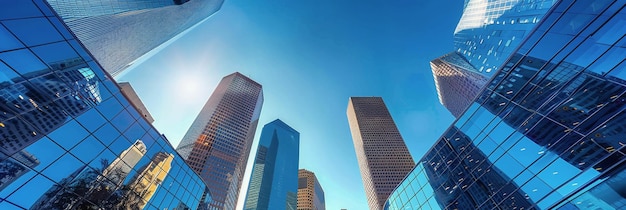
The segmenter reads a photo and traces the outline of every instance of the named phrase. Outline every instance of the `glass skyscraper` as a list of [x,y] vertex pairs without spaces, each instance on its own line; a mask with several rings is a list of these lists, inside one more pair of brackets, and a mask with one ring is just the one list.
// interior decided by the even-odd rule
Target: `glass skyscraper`
[[77,37],[93,55],[107,72],[114,76],[118,75],[136,60],[150,51],[212,15],[221,7],[223,0],[124,0],[48,0],[49,3]]
[[388,197],[392,191],[412,169],[415,165],[412,157],[407,148],[407,147],[381,97],[350,97],[347,110],[347,115],[359,166],[368,202],[369,208],[373,210],[382,209]]
[[280,120],[278,119],[266,124],[263,128],[256,154],[244,206],[244,209],[249,210],[280,209],[293,210],[297,210],[298,176],[299,152],[299,133],[295,130]]
[[317,178],[314,173],[305,169],[299,169],[298,174],[298,191],[297,210],[325,210],[325,199],[324,192]]
[[198,208],[223,209],[235,209],[248,158],[257,126],[263,102],[262,88],[260,84],[237,72],[227,76],[222,79],[179,144],[177,150],[185,160],[202,178],[208,185],[208,189],[212,197],[212,201],[209,206],[202,206]]
[[166,139],[147,122],[122,94],[119,87],[69,31],[49,5],[44,0],[0,1],[0,99],[0,199],[0,209],[159,209],[190,208],[210,200],[210,196],[201,201],[206,185],[175,151]]
[[456,117],[460,116],[478,94],[480,90],[495,71],[508,58],[556,1],[552,0],[466,0],[462,16],[454,33],[455,51],[430,62],[440,102]]
[[501,207],[524,209],[626,209],[626,144],[623,139],[626,134],[626,53],[625,0],[584,1],[562,0],[555,4],[522,44],[506,61],[467,110],[463,113],[390,196],[386,204],[387,209],[415,209],[422,208],[445,209],[497,209]]
[[557,0],[465,0],[465,7],[461,18],[454,33],[455,51],[459,53],[478,71],[490,78],[495,72],[512,53],[521,42],[543,17],[550,8]]

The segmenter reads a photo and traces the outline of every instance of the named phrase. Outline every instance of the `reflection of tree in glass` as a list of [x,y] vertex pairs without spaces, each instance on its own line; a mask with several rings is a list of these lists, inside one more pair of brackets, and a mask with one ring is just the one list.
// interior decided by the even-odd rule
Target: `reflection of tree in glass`
[[[112,188],[111,182],[106,179],[102,179],[102,172],[110,165],[108,159],[100,159],[100,168],[91,168],[87,166],[83,166],[70,175],[51,187],[46,193],[40,197],[30,209],[118,209],[115,205],[121,202],[122,196],[127,189],[126,185],[116,188]],[[122,176],[120,173],[115,176]]]
[[40,164],[40,161],[33,155],[25,150],[21,150],[10,157],[0,153],[0,191],[1,191],[22,176],[28,173],[33,168]]

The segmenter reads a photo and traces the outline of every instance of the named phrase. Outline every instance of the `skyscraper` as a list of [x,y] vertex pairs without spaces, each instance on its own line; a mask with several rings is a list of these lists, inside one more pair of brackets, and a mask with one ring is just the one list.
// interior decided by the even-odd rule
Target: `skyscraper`
[[465,5],[462,16],[454,32],[454,37],[455,51],[459,53],[478,71],[490,78],[495,71],[512,53],[515,48],[524,40],[549,9],[558,0],[533,0],[529,1],[515,0],[465,0]]
[[455,117],[459,117],[465,109],[474,99],[487,82],[488,78],[480,73],[462,57],[457,52],[453,52],[433,60],[430,63],[440,103],[450,111]]
[[324,192],[319,182],[314,173],[305,169],[300,169],[298,172],[298,206],[297,210],[325,210],[325,201]]
[[119,82],[118,84],[120,87],[121,93],[127,98],[128,98],[131,103],[149,123],[153,123],[154,121],[153,117],[151,115],[137,94],[130,83],[128,82]]
[[113,76],[117,75],[142,56],[193,26],[201,22],[216,12],[221,6],[224,0],[196,0],[192,1],[180,0],[140,0],[118,1],[86,0],[79,1],[75,0],[48,0],[48,2],[62,18],[72,31],[104,68],[108,72]]
[[500,207],[508,207],[512,209],[626,209],[626,204],[626,145],[622,139],[626,134],[626,80],[624,56],[626,52],[625,34],[626,2],[622,0],[593,1],[560,0],[554,6],[506,61],[470,106],[449,128],[387,200],[387,209],[496,209]]
[[186,161],[207,183],[213,199],[210,204],[211,208],[228,209],[235,209],[239,191],[256,129],[263,101],[262,88],[260,84],[237,72],[223,78],[196,118],[176,149]]
[[369,208],[375,210],[383,209],[385,202],[392,191],[415,165],[413,159],[408,150],[394,122],[381,97],[350,97],[347,110],[347,114],[351,132],[364,186],[366,192]]
[[431,61],[431,67],[440,101],[455,117],[459,117],[477,95],[480,90],[495,71],[512,53],[515,48],[521,43],[543,17],[556,0],[535,0],[531,1],[509,0],[466,0],[463,13],[454,33],[454,44],[455,51]]
[[[0,209],[123,209],[127,206],[142,206],[148,209],[173,209],[177,207],[196,207],[201,201],[206,184],[183,160],[165,138],[140,115],[138,111],[120,91],[119,87],[77,40],[44,0],[21,0],[17,1],[0,1],[0,85],[0,194],[2,198]],[[159,175],[164,184],[157,184],[142,192],[130,192],[129,189],[141,189],[146,182],[131,182],[131,178],[143,173],[142,169],[152,161],[148,158],[161,153],[171,154],[171,171],[177,172]],[[138,202],[129,198],[142,198]],[[130,202],[139,205],[124,205]],[[210,200],[210,195],[204,197]]]
[[278,209],[297,210],[298,177],[299,149],[299,133],[280,120],[278,119],[265,125],[262,131],[251,175],[250,182],[247,192],[244,209],[249,210]]

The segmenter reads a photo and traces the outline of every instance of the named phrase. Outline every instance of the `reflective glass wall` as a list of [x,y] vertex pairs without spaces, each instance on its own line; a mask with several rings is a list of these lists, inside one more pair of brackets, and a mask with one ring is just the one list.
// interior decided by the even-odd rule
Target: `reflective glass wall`
[[448,208],[453,209],[496,209],[502,207],[515,207],[519,209],[623,209],[626,202],[625,170],[626,136],[626,44],[626,13],[624,0],[582,1],[564,0],[557,3],[539,24],[537,28],[494,76],[479,96],[424,157],[387,200],[386,209]]
[[280,120],[278,119],[265,125],[262,131],[254,162],[245,202],[244,209],[248,210],[265,209],[278,209],[297,210],[298,179],[299,149],[299,133],[295,130]]
[[0,1],[0,87],[0,199],[0,209],[156,209],[188,208],[197,206],[206,187],[204,183],[184,162],[164,137],[157,132],[137,111],[120,92],[118,87],[69,31],[44,0],[24,1]]

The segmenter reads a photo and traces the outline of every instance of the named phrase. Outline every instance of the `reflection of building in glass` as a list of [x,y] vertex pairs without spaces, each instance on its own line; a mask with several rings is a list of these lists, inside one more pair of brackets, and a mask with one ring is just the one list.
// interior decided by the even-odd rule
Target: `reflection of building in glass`
[[456,52],[452,52],[430,62],[440,103],[446,107],[455,117],[459,117],[467,107],[471,104],[482,88],[486,84],[488,79],[483,75],[476,71],[477,70]]
[[300,169],[298,172],[299,181],[298,179],[298,197],[297,202],[298,210],[325,210],[325,201],[324,192],[321,186],[314,173],[305,169]]
[[348,105],[347,114],[359,165],[370,209],[382,209],[385,202],[395,186],[411,171],[415,164],[394,122],[381,97],[351,97]]
[[[42,0],[26,1],[0,1],[0,32],[2,39],[0,46],[0,153],[0,195],[2,199],[0,209],[122,209],[124,198],[130,188],[128,184],[140,171],[141,167],[149,164],[150,159],[141,156],[152,156],[159,153],[172,154],[170,171],[161,184],[155,187],[150,200],[140,204],[147,209],[169,209],[198,206],[201,201],[210,200],[210,195],[204,193],[207,185],[184,161],[174,150],[163,136],[147,122],[122,94],[119,88],[62,23],[46,2]],[[141,143],[135,141],[141,138]]]
[[261,85],[237,72],[223,78],[179,144],[177,150],[185,160],[203,179],[208,185],[212,197],[211,208],[235,209],[239,190],[244,174],[248,156],[250,152],[263,101],[263,97]]
[[146,145],[140,140],[136,140],[134,144],[127,149],[120,153],[117,158],[110,163],[110,165],[103,170],[101,179],[106,178],[106,181],[102,180],[104,182],[108,181],[112,184],[108,187],[111,189],[115,189],[119,188],[126,177],[145,154],[147,151]]
[[37,166],[40,162],[36,157],[29,153],[25,151],[20,151],[11,156],[14,158],[9,158],[4,156],[0,162],[0,191],[10,184],[18,178],[30,171],[30,168]]
[[187,2],[186,0],[132,0],[126,1],[78,0],[47,0],[50,4],[77,37],[111,75],[115,76],[119,74],[136,60],[148,52],[209,17],[221,7],[223,0],[196,0]]
[[244,209],[288,209],[295,210],[297,206],[297,181],[299,154],[299,133],[280,120],[278,119],[264,125],[257,150],[244,206]]
[[[623,1],[583,1],[563,0],[558,2],[496,73],[477,98],[442,137],[391,195],[386,204],[387,209],[425,208],[446,209],[476,209],[514,206],[519,209],[622,209],[626,200],[626,189],[623,184],[626,144],[623,139],[626,134],[626,80],[624,56],[626,51]],[[475,189],[486,190],[482,194]]]
[[[100,103],[97,81],[93,79],[93,73],[91,69],[87,68],[86,64],[81,58],[72,58],[64,61],[51,63],[52,70],[47,69],[30,72],[18,77],[3,81],[0,85],[0,108],[1,113],[0,134],[4,140],[0,142],[0,150],[7,155],[20,151],[31,143],[63,125],[70,117],[79,115],[88,109],[90,103]],[[19,119],[24,119],[27,123]],[[47,97],[51,95],[55,97]]]
[[126,192],[125,199],[123,202],[124,209],[143,209],[154,194],[156,190],[163,182],[163,181],[170,171],[172,162],[174,155],[160,152],[154,155],[150,163],[139,170],[139,172],[128,185],[130,189]]

